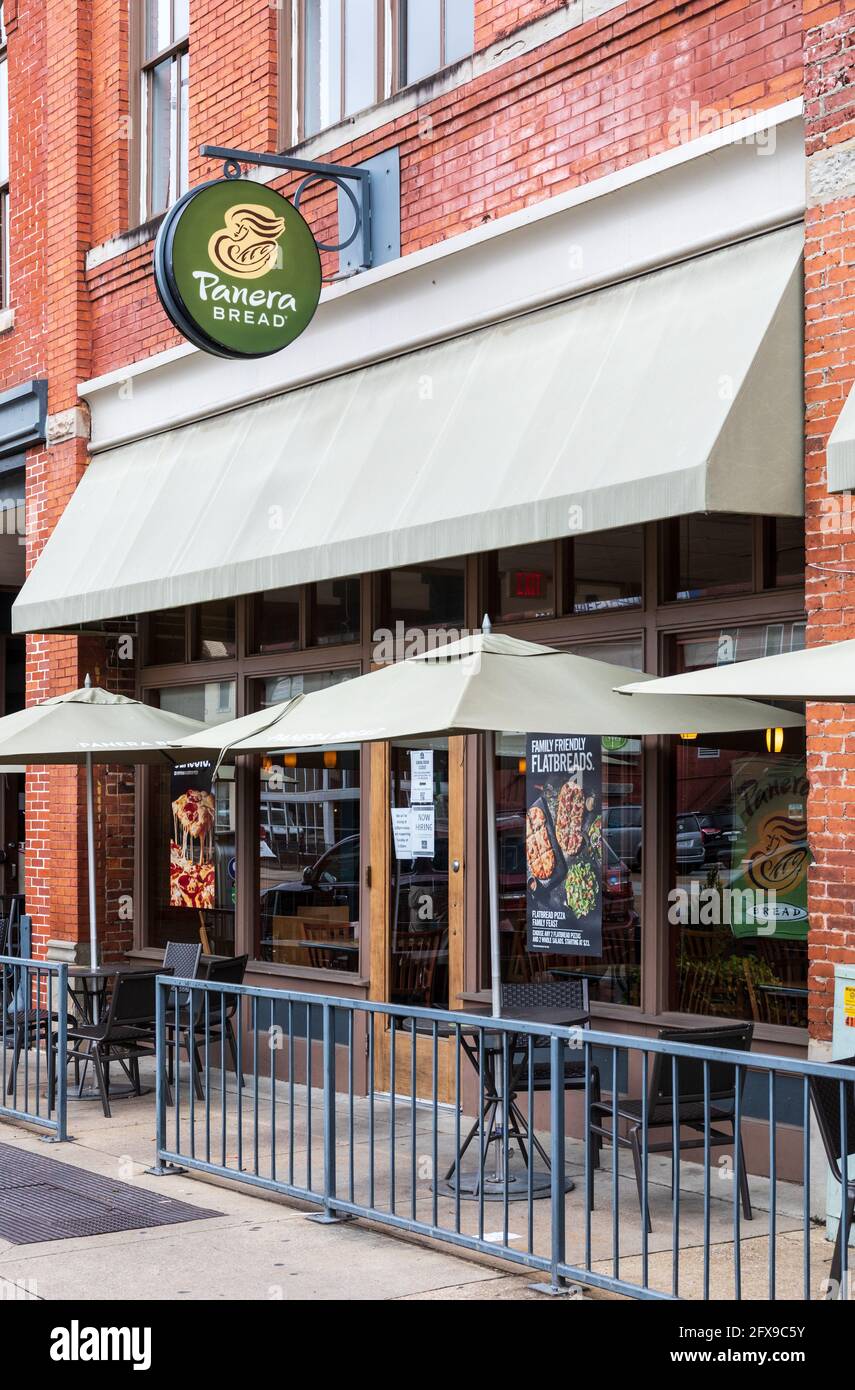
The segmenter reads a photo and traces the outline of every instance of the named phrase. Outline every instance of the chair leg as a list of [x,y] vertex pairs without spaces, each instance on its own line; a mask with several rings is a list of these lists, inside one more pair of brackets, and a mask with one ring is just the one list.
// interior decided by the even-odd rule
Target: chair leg
[[98,1046],[91,1051],[91,1059],[93,1063],[105,1118],[111,1118],[111,1114],[104,1062]]
[[740,1174],[740,1190],[744,1219],[753,1220],[753,1215],[750,1198],[750,1193],[741,1132],[738,1137],[739,1164]]
[[843,1186],[841,1186],[841,1219],[839,1223],[830,1272],[830,1281],[832,1286],[828,1294],[828,1298],[834,1298],[836,1289],[845,1299],[848,1295],[848,1290],[839,1291],[842,1267],[842,1250],[844,1226],[843,1215],[843,1201],[847,1202],[847,1220],[848,1230],[851,1238],[853,1217],[855,1217],[855,1189],[846,1197]]
[[[224,1021],[225,1028],[236,1076],[238,1072],[238,1061],[235,1035],[230,1018],[226,1017]],[[244,1083],[244,1078],[242,1072],[239,1079],[242,1087]]]
[[[202,1066],[200,1049],[194,1040],[192,1048],[194,1073],[193,1075],[195,1095],[198,1100],[204,1100],[204,1091],[201,1080]],[[190,1036],[188,1032],[188,1041]]]
[[[596,1133],[590,1133],[592,1168],[599,1169],[603,1141],[601,1136]],[[598,1069],[592,1068],[591,1097],[592,1104],[599,1104],[601,1100],[601,1089]]]
[[[644,1210],[644,1197],[643,1168],[638,1127],[633,1126],[629,1132],[629,1137],[635,1172],[640,1208],[643,1216]],[[649,1190],[648,1192],[647,1227],[649,1234],[653,1229],[649,1206]]]

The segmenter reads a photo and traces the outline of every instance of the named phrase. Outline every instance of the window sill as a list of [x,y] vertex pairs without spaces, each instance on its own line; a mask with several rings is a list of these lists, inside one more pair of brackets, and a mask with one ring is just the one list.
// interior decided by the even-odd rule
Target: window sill
[[5,308],[0,308],[0,336],[13,330],[15,323],[15,310],[12,306]]
[[91,248],[86,252],[85,267],[87,272],[95,271],[105,264],[126,254],[154,240],[165,215],[161,213],[149,220],[97,246]]

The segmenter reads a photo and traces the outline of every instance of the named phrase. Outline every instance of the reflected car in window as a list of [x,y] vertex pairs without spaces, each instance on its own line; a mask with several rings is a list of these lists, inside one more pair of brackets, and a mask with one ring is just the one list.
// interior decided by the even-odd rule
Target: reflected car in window
[[676,824],[676,862],[679,870],[696,869],[702,867],[706,859],[704,844],[698,817],[693,814],[684,814],[677,817]]

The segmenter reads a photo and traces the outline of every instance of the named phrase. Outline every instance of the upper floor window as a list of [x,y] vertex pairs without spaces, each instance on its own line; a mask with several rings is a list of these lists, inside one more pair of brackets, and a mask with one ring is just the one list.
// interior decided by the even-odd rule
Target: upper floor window
[[139,195],[141,220],[147,220],[166,210],[189,186],[189,124],[188,119],[189,37],[189,0],[143,0],[139,5],[140,32],[137,37],[140,56],[139,70],[140,174]]
[[9,119],[8,70],[4,6],[0,2],[0,309],[9,305]]
[[284,115],[285,139],[293,144],[377,103],[398,89],[418,81],[468,55],[474,46],[474,0],[292,0],[291,5],[283,4],[282,54],[295,56],[283,69],[283,79],[290,80],[293,96]]

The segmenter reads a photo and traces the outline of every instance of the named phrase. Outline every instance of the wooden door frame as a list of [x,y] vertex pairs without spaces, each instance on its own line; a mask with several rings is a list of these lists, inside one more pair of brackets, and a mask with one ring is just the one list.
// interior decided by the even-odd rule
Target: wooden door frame
[[[369,878],[370,973],[369,999],[380,1002],[390,1002],[391,907],[391,821],[389,813],[391,756],[388,742],[370,745]],[[449,824],[448,829],[448,955],[449,1007],[455,1007],[464,988],[465,950],[466,844],[466,738],[456,737],[448,739]],[[391,1051],[388,1027],[379,1018],[375,1025],[375,1088],[384,1091],[389,1089]],[[454,1050],[450,1039],[438,1040],[438,1101],[454,1100]],[[417,1091],[421,1096],[432,1096],[433,1051],[430,1036],[416,1038]],[[409,1095],[412,1041],[406,1034],[398,1038],[396,1052],[396,1094]]]

